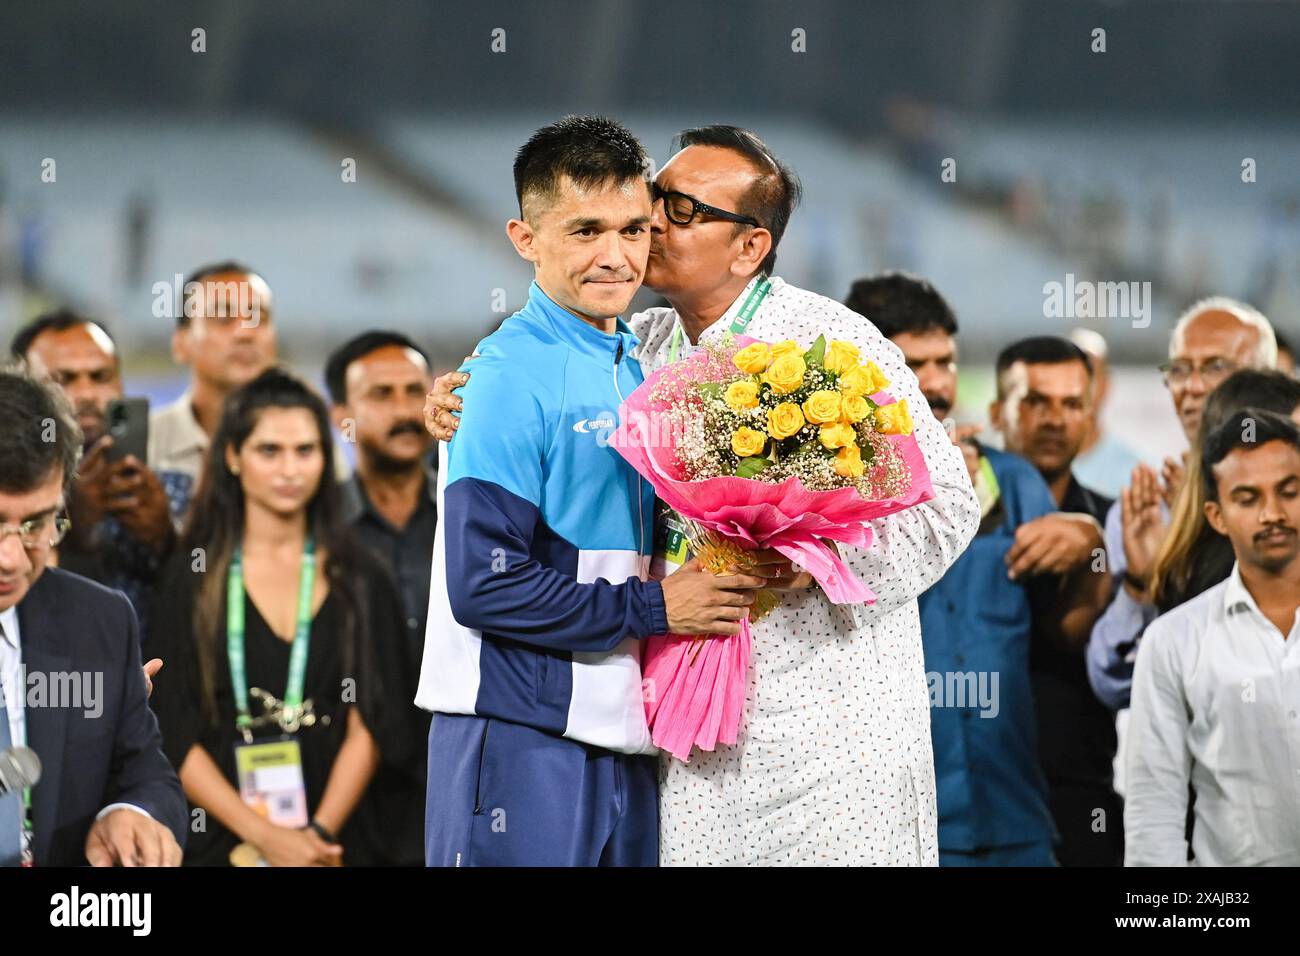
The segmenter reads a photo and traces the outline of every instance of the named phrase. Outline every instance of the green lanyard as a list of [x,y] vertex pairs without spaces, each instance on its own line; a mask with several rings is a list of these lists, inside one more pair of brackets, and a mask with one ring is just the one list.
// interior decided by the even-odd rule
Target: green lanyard
[[[751,291],[737,314],[730,327],[730,333],[735,334],[742,334],[747,328],[756,313],[758,308],[771,289],[771,280],[764,274]],[[676,361],[683,337],[680,319],[674,331],[670,349],[669,364]]]
[[[245,665],[245,596],[241,546],[237,547],[228,574],[227,605],[227,648],[237,711],[236,724],[247,742],[251,742],[253,718],[250,710]],[[309,535],[305,539],[300,576],[296,628],[290,659],[288,680],[284,701],[284,730],[296,729],[298,720],[301,716],[306,665],[310,640],[311,610],[316,562],[313,537]]]
[[[22,821],[21,865],[26,866],[31,866],[34,840],[33,830],[32,796],[31,787],[22,787],[22,802],[23,806]],[[24,713],[19,735],[21,739],[13,741],[14,746],[26,747],[26,718]],[[22,687],[18,692],[22,694]]]
[[981,518],[986,517],[993,509],[1000,495],[1000,488],[995,474],[987,457],[981,454],[979,474],[974,486],[981,508]]

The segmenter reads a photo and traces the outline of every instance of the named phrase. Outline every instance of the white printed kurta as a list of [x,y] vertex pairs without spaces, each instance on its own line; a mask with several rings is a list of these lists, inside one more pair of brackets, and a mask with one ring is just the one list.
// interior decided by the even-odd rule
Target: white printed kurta
[[[877,596],[873,606],[836,607],[817,589],[786,594],[783,605],[755,626],[750,680],[738,743],[707,754],[696,750],[688,763],[661,756],[660,865],[822,864],[938,865],[936,791],[929,721],[929,702],[916,597],[937,581],[973,538],[981,514],[963,459],[929,409],[899,349],[865,319],[836,302],[772,278],[772,288],[745,333],[769,343],[792,338],[807,348],[820,335],[852,342],[888,376],[892,396],[906,399],[936,495],[927,503],[871,523],[875,539],[868,550],[838,545],[845,560]],[[661,308],[634,315],[629,325],[642,342],[636,353],[647,375],[667,362],[677,318],[674,310]],[[756,280],[703,335],[702,341],[720,341]],[[680,358],[691,351],[689,340],[683,337]]]

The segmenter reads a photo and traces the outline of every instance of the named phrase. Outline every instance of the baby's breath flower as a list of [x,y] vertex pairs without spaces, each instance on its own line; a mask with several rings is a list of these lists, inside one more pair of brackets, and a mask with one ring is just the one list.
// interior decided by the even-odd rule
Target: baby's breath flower
[[[704,343],[689,362],[670,367],[651,392],[652,413],[662,417],[675,440],[675,462],[684,481],[735,475],[740,459],[732,449],[732,438],[740,428],[766,429],[769,411],[786,402],[800,407],[815,392],[839,388],[836,375],[819,363],[808,364],[802,383],[790,392],[779,394],[768,381],[759,385],[756,406],[746,409],[732,408],[725,399],[727,388],[733,382],[754,380],[738,370],[732,360],[741,347],[728,336],[721,344]],[[794,434],[776,443],[772,463],[759,474],[758,480],[776,484],[795,477],[809,490],[819,491],[853,487],[866,499],[877,500],[898,496],[910,486],[911,476],[905,461],[889,439],[876,430],[872,415],[849,426],[860,447],[865,472],[857,480],[835,473],[835,453],[821,446],[818,424],[807,423]]]

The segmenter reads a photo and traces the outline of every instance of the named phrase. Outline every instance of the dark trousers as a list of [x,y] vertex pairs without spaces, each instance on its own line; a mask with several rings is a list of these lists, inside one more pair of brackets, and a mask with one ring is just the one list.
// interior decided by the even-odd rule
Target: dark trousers
[[425,838],[426,864],[432,866],[657,866],[658,857],[657,757],[618,754],[504,720],[436,713],[430,726]]
[[1043,841],[996,847],[989,847],[966,851],[951,851],[940,848],[939,863],[940,867],[1049,867],[1057,865],[1050,841]]
[[1062,867],[1099,867],[1122,866],[1124,849],[1123,826],[1123,801],[1109,788],[1057,784],[1049,786],[1049,803],[1059,836],[1055,854]]

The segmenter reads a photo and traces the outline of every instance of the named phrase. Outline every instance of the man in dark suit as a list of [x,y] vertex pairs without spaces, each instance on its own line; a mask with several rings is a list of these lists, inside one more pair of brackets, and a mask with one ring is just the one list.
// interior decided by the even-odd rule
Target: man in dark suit
[[66,481],[74,474],[81,445],[81,432],[64,397],[55,386],[11,370],[0,370],[0,543],[0,750],[25,743],[41,758],[44,773],[29,794],[0,795],[0,866],[30,859],[37,865],[179,865],[186,828],[185,802],[176,774],[162,753],[160,732],[148,704],[135,615],[124,595],[47,564],[67,525],[62,517]]

